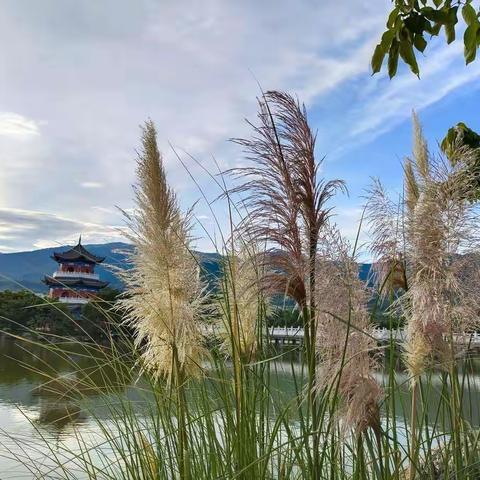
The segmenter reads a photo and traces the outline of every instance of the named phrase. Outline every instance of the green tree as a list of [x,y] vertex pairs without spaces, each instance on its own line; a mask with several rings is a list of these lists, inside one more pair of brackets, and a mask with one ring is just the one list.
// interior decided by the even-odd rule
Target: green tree
[[57,334],[62,335],[72,333],[72,322],[70,312],[66,306],[61,304],[51,304],[44,299],[37,295],[28,291],[11,291],[7,290],[0,292],[0,330],[6,332],[21,333],[28,329],[38,330],[37,331]]
[[462,122],[450,128],[447,133],[441,144],[441,148],[453,166],[459,165],[461,168],[466,170],[473,183],[471,191],[473,195],[468,199],[471,201],[476,201],[480,200],[480,135],[475,132]]
[[455,40],[458,23],[462,19],[466,26],[463,37],[465,61],[467,65],[474,60],[480,43],[480,10],[474,7],[472,0],[392,0],[393,7],[386,24],[386,29],[374,51],[371,62],[373,74],[380,72],[386,56],[388,58],[387,67],[390,78],[396,75],[399,58],[409,66],[412,72],[418,76],[420,74],[415,52],[424,52],[430,39],[444,31],[448,45]]
[[86,304],[82,309],[79,322],[83,331],[95,340],[98,340],[106,336],[109,332],[113,333],[115,329],[119,328],[122,321],[121,315],[116,307],[116,303],[121,291],[111,288],[105,288],[100,291],[93,300]]

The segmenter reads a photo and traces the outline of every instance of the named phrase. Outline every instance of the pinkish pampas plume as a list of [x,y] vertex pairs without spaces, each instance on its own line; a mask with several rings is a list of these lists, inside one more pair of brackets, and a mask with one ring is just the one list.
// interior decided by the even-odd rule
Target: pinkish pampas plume
[[321,238],[317,275],[317,342],[318,362],[316,387],[318,391],[334,391],[338,381],[338,394],[340,401],[340,407],[337,413],[338,419],[342,421],[344,429],[352,427],[358,435],[371,426],[378,434],[380,423],[379,401],[383,392],[371,374],[378,367],[372,353],[376,346],[376,342],[372,335],[372,326],[367,308],[368,292],[364,283],[359,279],[358,264],[350,252],[350,245],[340,234],[336,228],[332,227]]
[[[414,114],[414,155],[405,162],[405,194],[398,204],[389,200],[382,186],[377,181],[371,190],[367,213],[373,238],[371,250],[378,265],[392,265],[402,260],[405,280],[404,285],[392,285],[392,289],[403,288],[395,305],[400,307],[399,311],[407,320],[406,360],[412,378],[416,378],[432,365],[444,365],[451,357],[453,345],[452,339],[470,329],[475,324],[479,305],[472,288],[472,277],[478,278],[479,267],[466,269],[466,258],[471,258],[478,249],[478,222],[475,206],[466,201],[472,184],[465,169],[453,167],[442,158],[434,157],[428,150],[418,119]],[[393,269],[384,269],[384,275],[392,275]]]

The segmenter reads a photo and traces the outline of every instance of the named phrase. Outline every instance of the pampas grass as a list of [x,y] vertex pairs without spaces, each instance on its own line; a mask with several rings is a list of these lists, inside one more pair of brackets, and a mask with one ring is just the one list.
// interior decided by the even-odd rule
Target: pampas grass
[[[273,91],[264,94],[259,101],[258,125],[250,124],[254,135],[248,139],[238,139],[234,141],[243,147],[247,157],[251,162],[248,167],[235,169],[231,172],[243,182],[231,192],[244,194],[243,203],[248,213],[243,226],[248,235],[267,246],[262,266],[264,274],[260,281],[262,287],[271,295],[286,295],[296,302],[303,319],[308,373],[308,394],[309,415],[313,431],[317,430],[319,421],[314,389],[316,362],[316,272],[319,235],[327,223],[331,211],[328,202],[338,191],[346,188],[342,180],[325,181],[318,176],[322,161],[317,160],[315,154],[315,135],[309,125],[305,107],[288,93]],[[313,475],[318,475],[318,434],[313,433],[313,455],[311,460]]]
[[188,409],[185,389],[188,378],[202,374],[202,364],[208,354],[200,327],[206,319],[206,290],[200,279],[199,266],[191,250],[191,222],[190,213],[182,214],[174,192],[167,183],[161,155],[156,144],[156,132],[153,123],[149,120],[143,128],[142,149],[139,155],[137,169],[138,185],[134,188],[136,207],[132,214],[125,214],[130,232],[128,236],[136,248],[131,256],[132,268],[122,275],[127,289],[127,294],[119,305],[125,312],[125,322],[135,330],[135,344],[142,350],[142,358],[145,368],[157,378],[166,380],[169,386],[174,386],[172,400],[176,406],[176,415],[178,419],[178,466],[181,479],[190,479],[191,464],[189,454],[189,441],[187,429]]
[[[378,181],[371,190],[370,204],[367,210],[373,236],[372,251],[380,265],[392,265],[397,262],[401,251],[405,281],[400,294],[393,305],[407,320],[405,352],[404,356],[412,386],[411,441],[410,457],[415,458],[417,447],[417,408],[420,377],[425,373],[439,367],[449,372],[453,383],[456,377],[455,364],[458,353],[458,337],[478,325],[479,302],[469,285],[471,276],[465,268],[465,254],[470,250],[475,251],[478,247],[477,233],[478,223],[475,207],[467,202],[472,183],[466,171],[453,167],[441,157],[435,157],[429,152],[418,118],[414,113],[413,120],[414,140],[413,157],[405,162],[404,195],[396,208],[388,198]],[[388,283],[388,277],[395,277],[395,267],[388,272],[384,267],[382,282]],[[409,475],[410,480],[416,476],[416,469],[412,464]],[[454,409],[458,414],[459,402],[454,388],[455,405]],[[390,289],[397,291],[400,285],[390,283]]]
[[[119,303],[131,330],[117,329],[120,338],[109,337],[111,344],[66,347],[57,336],[46,346],[63,367],[60,373],[48,365],[48,356],[36,355],[27,367],[48,380],[47,389],[91,420],[74,432],[78,445],[71,448],[61,441],[46,446],[52,458],[45,466],[31,452],[32,443],[6,443],[13,456],[39,478],[141,479],[338,480],[403,480],[410,478],[479,479],[478,433],[470,425],[463,406],[477,378],[471,377],[472,367],[457,339],[478,327],[478,222],[475,206],[469,202],[472,182],[462,170],[429,153],[418,122],[414,119],[414,154],[405,164],[405,189],[399,201],[391,201],[379,181],[373,184],[367,213],[373,239],[372,245],[377,283],[360,281],[357,253],[330,222],[330,202],[343,183],[322,181],[314,154],[315,137],[308,124],[305,108],[294,98],[282,92],[268,92],[260,99],[258,122],[250,139],[237,140],[246,150],[251,164],[232,172],[241,184],[228,191],[223,178],[216,183],[227,198],[231,236],[218,250],[223,268],[216,289],[207,296],[192,247],[191,216],[181,212],[176,195],[168,185],[152,122],[145,123],[138,161],[134,211],[126,216],[135,249],[131,257],[132,268],[122,273],[128,290]],[[278,349],[269,344],[266,314],[270,295],[290,297],[286,303],[299,312],[304,325],[305,343]],[[374,338],[375,307],[367,308],[379,298],[393,303],[385,314],[392,326],[400,316],[408,320],[406,350],[398,352],[393,331],[387,345],[378,345]],[[232,211],[239,205],[247,207],[245,219],[235,226]],[[27,347],[40,347],[34,339],[38,332],[28,331]],[[94,440],[83,431],[95,424],[98,434]],[[223,329],[202,327],[204,321],[221,323]],[[407,374],[395,370],[399,360],[405,360]],[[469,408],[473,421],[477,413],[471,395]],[[90,363],[79,372],[79,358]],[[202,334],[211,333],[207,350]],[[235,206],[231,195],[243,196]],[[86,394],[95,396],[91,405]]]
[[259,281],[261,276],[260,265],[260,254],[254,241],[247,243],[240,238],[234,244],[236,249],[229,252],[228,261],[224,262],[224,275],[220,284],[220,292],[221,298],[219,327],[224,333],[222,346],[223,350],[233,356],[232,347],[238,350],[240,356],[246,364],[255,359],[263,331],[259,324],[259,320],[262,316],[262,311],[267,314],[268,300],[259,289]]
[[359,279],[358,264],[351,252],[351,247],[334,226],[321,236],[319,262],[317,273],[317,317],[318,329],[316,341],[319,358],[316,386],[319,392],[330,390],[334,391],[337,382],[340,404],[335,414],[341,422],[343,431],[352,429],[359,435],[370,426],[378,435],[380,426],[379,402],[382,396],[381,389],[371,374],[378,368],[372,352],[376,349],[376,342],[372,336],[372,326],[367,308],[368,294],[365,284]]
[[189,213],[184,215],[180,210],[176,196],[172,189],[168,186],[161,156],[156,143],[156,132],[153,124],[150,120],[143,128],[142,145],[137,167],[138,185],[134,188],[136,207],[133,213],[125,214],[130,231],[128,237],[136,247],[130,259],[132,268],[122,274],[129,294],[120,303],[126,314],[126,321],[136,332],[136,345],[142,349],[145,367],[158,377],[172,381],[176,375],[200,375],[202,363],[207,355],[200,326],[206,319],[206,290],[200,279],[199,266],[191,251],[191,218]]
[[367,193],[368,201],[366,211],[367,220],[369,224],[371,237],[370,250],[373,256],[373,270],[374,280],[377,285],[380,296],[384,298],[394,294],[398,289],[407,290],[406,266],[404,257],[405,241],[402,217],[403,217],[402,206],[390,198],[379,180],[374,180]]

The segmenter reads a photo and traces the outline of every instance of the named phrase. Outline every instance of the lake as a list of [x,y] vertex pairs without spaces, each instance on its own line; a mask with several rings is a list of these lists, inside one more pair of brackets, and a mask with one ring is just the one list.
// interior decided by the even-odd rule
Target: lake
[[[58,473],[48,473],[53,455],[68,460],[71,456],[70,451],[76,448],[76,435],[91,436],[92,442],[99,441],[100,436],[98,422],[110,423],[110,411],[108,402],[122,397],[139,404],[146,398],[139,393],[139,384],[119,382],[117,372],[107,366],[101,368],[78,349],[73,348],[66,358],[38,345],[24,344],[0,335],[0,480],[37,478],[21,463],[25,456],[36,459],[36,466],[45,473],[45,478],[64,478]],[[472,424],[480,425],[478,406],[480,402],[480,367],[473,363],[474,374],[469,376],[470,385],[464,399],[464,408]],[[43,386],[47,380],[59,378],[63,384],[81,385],[79,375],[88,375],[89,383],[97,388],[82,388],[80,399],[70,399],[68,390],[61,394],[51,392],[58,389]],[[279,388],[287,397],[294,393],[290,362],[286,359],[276,362]],[[409,402],[408,378],[399,370],[396,381],[401,385],[394,401],[398,404],[399,420],[404,421],[401,411],[409,411],[403,407]],[[431,392],[429,403],[433,412],[438,401],[438,394]],[[294,363],[294,369],[300,371],[300,363]],[[82,406],[88,403],[88,414]],[[378,373],[378,380],[382,382],[383,376]],[[47,442],[38,442],[42,438]],[[105,394],[99,395],[101,389]]]

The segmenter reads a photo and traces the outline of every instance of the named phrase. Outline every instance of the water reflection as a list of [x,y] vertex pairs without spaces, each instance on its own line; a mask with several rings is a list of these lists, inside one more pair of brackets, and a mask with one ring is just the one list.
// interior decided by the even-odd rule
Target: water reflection
[[[96,400],[109,394],[120,395],[125,394],[127,369],[123,375],[96,352],[96,358],[88,357],[83,346],[72,344],[68,346],[68,353],[60,353],[32,343],[21,342],[0,336],[0,404],[12,410],[22,410],[25,414],[25,422],[30,421],[56,434],[66,432],[70,426],[84,424],[88,418],[82,406],[87,401],[94,406]],[[99,408],[95,408],[95,415],[108,417],[108,409],[100,408],[100,401]],[[0,424],[0,429],[5,426]]]
[[[97,429],[96,422],[108,423],[112,417],[112,406],[121,399],[127,400],[141,416],[152,403],[146,386],[136,378],[132,378],[132,370],[128,367],[112,366],[110,358],[97,350],[93,356],[80,345],[71,344],[65,347],[69,353],[60,353],[32,343],[24,343],[0,336],[0,436],[4,437],[0,443],[8,442],[8,435],[19,435],[32,438],[42,429],[41,436],[52,440],[55,444],[73,442],[76,435]],[[277,373],[271,376],[273,382],[272,389],[288,401],[295,395],[296,383],[301,385],[302,365],[299,349],[292,351],[287,351],[272,353],[277,359],[272,367]],[[465,415],[473,425],[480,425],[480,363],[478,359],[471,359],[462,365],[469,373],[462,400]],[[442,381],[442,371],[433,373],[430,387],[423,392],[428,400],[428,423],[437,421],[446,427],[449,423],[448,412],[438,412],[441,395],[449,395]],[[390,401],[394,403],[397,418],[401,425],[410,414],[410,394],[407,376],[398,362],[395,366],[396,380],[395,392]],[[9,467],[6,458],[0,461],[0,478],[14,478],[5,473]],[[388,376],[379,372],[376,377],[380,383],[388,384]],[[388,368],[388,355],[383,355],[384,369]],[[299,411],[292,410],[292,422]],[[12,468],[17,468],[19,464],[11,463]],[[9,448],[16,448],[12,442]]]

